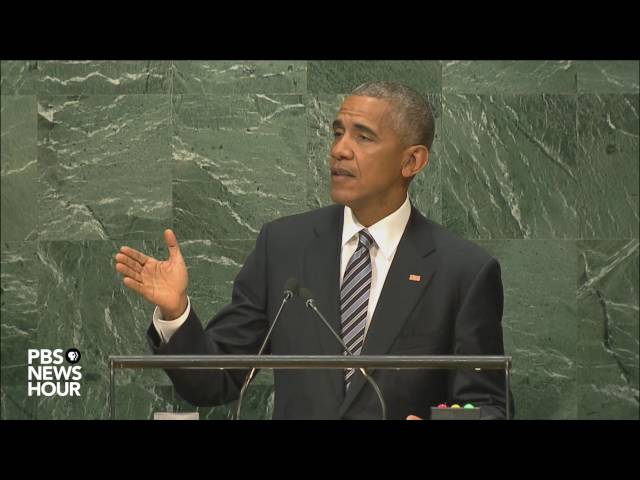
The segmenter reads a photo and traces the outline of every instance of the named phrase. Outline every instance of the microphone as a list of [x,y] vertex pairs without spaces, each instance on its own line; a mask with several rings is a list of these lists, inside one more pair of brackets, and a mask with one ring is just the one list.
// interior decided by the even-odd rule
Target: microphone
[[[265,349],[269,339],[286,303],[291,299],[297,295],[300,287],[299,281],[294,278],[289,278],[285,283],[282,302],[281,303],[274,320],[268,331],[262,344],[257,354],[258,356],[262,354]],[[241,408],[245,392],[250,382],[253,378],[256,369],[254,366],[246,377],[239,394],[236,416],[236,420],[240,419]]]
[[[322,321],[343,348],[347,355],[354,356],[354,355],[347,347],[342,339],[332,327],[319,310],[315,304],[315,300],[310,290],[306,288],[300,288],[300,295],[306,306],[314,312]],[[387,420],[387,413],[386,404],[378,385],[367,373],[363,367],[358,369],[370,384],[378,397],[382,413],[382,420]]]

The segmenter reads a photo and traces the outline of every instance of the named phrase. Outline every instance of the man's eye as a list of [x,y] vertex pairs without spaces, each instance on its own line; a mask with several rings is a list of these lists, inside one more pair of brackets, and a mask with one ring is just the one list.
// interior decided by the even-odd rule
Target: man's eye
[[342,132],[336,131],[333,132],[334,138],[337,138],[341,136],[342,134]]
[[358,139],[366,141],[371,141],[371,139],[370,138],[366,136],[361,134],[362,135],[358,135]]

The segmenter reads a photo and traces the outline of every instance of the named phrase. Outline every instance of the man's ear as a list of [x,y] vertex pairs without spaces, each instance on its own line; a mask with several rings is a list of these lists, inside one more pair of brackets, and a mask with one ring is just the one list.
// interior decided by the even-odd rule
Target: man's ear
[[403,161],[402,172],[403,177],[408,179],[413,177],[419,173],[428,163],[429,159],[429,152],[425,145],[413,145],[407,149],[405,160]]

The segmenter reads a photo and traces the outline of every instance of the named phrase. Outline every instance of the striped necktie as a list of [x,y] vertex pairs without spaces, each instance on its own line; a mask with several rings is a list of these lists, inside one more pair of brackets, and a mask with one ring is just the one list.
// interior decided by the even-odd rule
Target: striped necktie
[[[364,342],[364,336],[367,319],[370,289],[372,278],[372,267],[369,249],[375,243],[368,230],[364,229],[359,232],[359,241],[358,246],[348,263],[344,273],[341,291],[341,330],[342,338],[349,351],[355,355],[360,355]],[[347,389],[355,370],[347,369],[345,375],[345,384]]]

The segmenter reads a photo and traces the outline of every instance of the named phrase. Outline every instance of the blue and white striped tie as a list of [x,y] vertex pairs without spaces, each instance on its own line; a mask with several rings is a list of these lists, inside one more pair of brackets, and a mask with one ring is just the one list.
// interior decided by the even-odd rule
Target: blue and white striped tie
[[[364,342],[364,336],[367,319],[370,289],[372,278],[372,268],[369,250],[375,242],[367,230],[363,229],[359,233],[359,243],[357,248],[348,263],[344,273],[341,291],[341,332],[344,343],[352,354],[360,355]],[[345,375],[345,385],[348,390],[354,369],[347,369]]]

